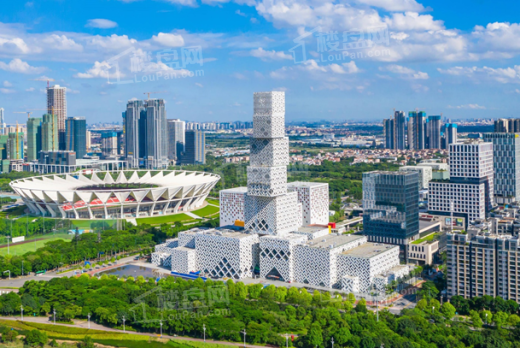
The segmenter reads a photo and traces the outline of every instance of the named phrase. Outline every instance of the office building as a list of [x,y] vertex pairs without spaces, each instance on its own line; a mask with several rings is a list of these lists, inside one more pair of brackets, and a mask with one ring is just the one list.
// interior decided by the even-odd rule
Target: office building
[[186,126],[185,122],[178,119],[167,119],[168,131],[168,159],[175,162],[179,160],[184,150]]
[[409,112],[407,128],[407,149],[412,150],[416,149],[415,148],[415,126],[417,117],[417,113],[415,112]]
[[428,146],[429,149],[441,149],[441,116],[429,116],[428,121],[426,127],[427,128]]
[[399,166],[399,171],[404,172],[406,171],[411,172],[418,172],[419,174],[419,190],[426,189],[428,189],[429,182],[432,180],[432,168],[428,166],[401,166],[400,168]]
[[66,134],[65,138],[66,142],[65,151],[72,151],[76,152],[76,158],[79,159],[83,158],[86,154],[86,121],[84,117],[70,117],[66,119]]
[[150,99],[146,100],[130,100],[127,104],[127,110],[123,113],[125,137],[125,155],[130,167],[138,167],[143,166],[150,169],[159,168],[166,168],[168,165],[168,145],[166,115],[165,105],[163,99]]
[[52,165],[58,165],[71,166],[76,165],[76,159],[77,159],[75,151],[65,151],[59,150],[61,151],[40,151],[38,161],[39,164]]
[[67,117],[66,87],[62,87],[58,85],[55,85],[51,87],[47,87],[47,113],[56,115],[57,119],[58,149],[65,150],[66,146],[65,131],[65,121]]
[[292,182],[287,185],[288,192],[298,192],[298,202],[302,204],[302,221],[304,225],[327,225],[329,222],[329,206],[328,202],[329,188],[327,183],[303,182]]
[[58,135],[57,120],[57,115],[48,114],[44,114],[42,118],[41,129],[41,151],[58,151],[59,147],[58,141],[59,139]]
[[86,147],[88,153],[91,149],[92,142],[91,133],[88,129],[86,132]]
[[118,136],[117,132],[105,132],[101,134],[101,149],[103,158],[112,157],[116,157],[118,154]]
[[520,135],[516,133],[494,132],[496,133],[484,133],[484,141],[489,142],[493,144],[493,157],[494,179],[494,192],[497,204],[508,204],[520,201]]
[[390,149],[394,149],[394,120],[392,119],[385,119],[384,118],[383,123],[385,138],[385,148]]
[[449,145],[458,143],[457,142],[457,124],[453,123],[446,123],[445,126],[445,134],[446,144],[446,148],[449,148]]
[[508,119],[508,132],[511,133],[520,133],[520,119]]
[[447,233],[447,293],[450,298],[456,295],[466,298],[480,297],[488,295],[494,298],[499,296],[505,300],[520,302],[520,274],[518,270],[518,261],[520,257],[520,246],[519,239],[510,235],[484,234],[473,235],[458,233]]
[[26,155],[27,157],[27,161],[33,161],[38,160],[39,155],[38,155],[41,150],[42,143],[41,138],[42,133],[41,128],[42,118],[37,118],[29,118],[27,122],[27,151]]
[[372,171],[374,172],[363,173],[363,223],[364,233],[368,238],[369,241],[402,245],[406,245],[417,237],[419,233],[419,172],[398,172]]
[[507,119],[499,119],[494,121],[494,132],[506,133],[509,132],[509,123]]
[[414,149],[419,150],[426,149],[426,114],[424,111],[420,111],[416,113],[414,137],[414,145],[415,143]]
[[402,111],[395,111],[394,114],[394,148],[397,149],[402,150],[406,149],[406,135],[405,131],[406,121],[405,113]]
[[205,164],[205,132],[198,130],[188,130],[185,134],[185,150],[181,157],[181,164],[185,165],[194,164]]
[[485,219],[486,215],[494,207],[493,143],[469,141],[465,143],[451,144],[449,162],[449,180],[432,180],[429,185],[428,209],[431,214],[450,216],[453,207],[453,217],[464,217],[466,222],[474,221],[478,219]]

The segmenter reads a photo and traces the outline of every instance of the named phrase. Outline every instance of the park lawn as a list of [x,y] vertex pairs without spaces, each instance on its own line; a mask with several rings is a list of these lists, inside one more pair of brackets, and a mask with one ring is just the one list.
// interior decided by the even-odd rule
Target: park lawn
[[215,206],[220,206],[219,200],[213,199],[206,199],[206,201],[210,204],[217,205]]
[[[74,237],[72,235],[64,234],[50,234],[44,235],[36,236],[28,240],[39,238],[44,238],[41,240],[36,240],[38,241],[22,244],[10,244],[9,251],[11,255],[19,256],[31,251],[35,251],[35,250],[44,246],[48,242],[56,240],[70,240]],[[6,256],[7,254],[8,248],[6,247],[0,249],[0,256]]]
[[204,217],[218,213],[220,209],[219,208],[214,206],[209,205],[205,207],[198,210],[192,211],[192,213],[198,216]]
[[144,218],[137,218],[136,221],[139,225],[145,224],[156,225],[164,224],[164,223],[168,224],[172,224],[176,222],[182,222],[194,220],[193,218],[183,213],[172,215],[159,216]]
[[108,225],[112,226],[116,223],[117,219],[102,219],[104,220],[99,219],[95,219],[91,220],[87,219],[83,220],[79,219],[74,219],[76,220],[71,220],[73,225],[79,229],[90,230],[92,229],[90,224],[96,223],[100,224],[99,223],[103,222],[104,223],[108,226]]
[[433,241],[434,237],[440,233],[433,233],[425,237],[412,242],[412,244],[419,244],[423,242],[428,241],[428,242]]

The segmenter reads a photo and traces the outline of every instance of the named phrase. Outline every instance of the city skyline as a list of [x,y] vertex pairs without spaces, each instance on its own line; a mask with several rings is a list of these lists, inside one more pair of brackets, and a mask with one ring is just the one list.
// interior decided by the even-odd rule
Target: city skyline
[[[130,98],[142,99],[146,91],[166,91],[152,96],[163,98],[174,116],[187,121],[236,120],[249,116],[252,105],[249,96],[254,90],[283,90],[289,95],[287,121],[320,119],[335,120],[380,120],[391,116],[393,107],[425,110],[430,115],[440,115],[453,119],[513,117],[515,103],[520,97],[517,49],[514,42],[519,30],[512,11],[482,2],[460,1],[457,6],[429,1],[391,1],[382,3],[365,0],[345,4],[327,3],[320,5],[304,2],[298,5],[290,1],[233,3],[223,3],[218,6],[192,1],[94,1],[91,9],[79,8],[77,4],[49,0],[41,2],[8,3],[0,17],[0,98],[7,124],[23,120],[23,116],[12,112],[44,107],[44,91],[48,80],[67,88],[67,115],[86,117],[88,123],[119,120],[121,110]],[[343,35],[357,29],[368,37],[382,28],[383,40],[364,53],[323,59],[319,48],[315,48],[317,38],[333,32],[342,43]],[[115,73],[103,69],[115,67],[114,59],[121,54],[137,54],[153,60],[152,72],[162,71],[162,77],[154,82],[145,74],[134,75],[131,63],[120,64],[120,77],[134,82],[118,85]],[[177,69],[177,73],[194,72],[194,76],[165,80],[164,75],[172,74],[171,57],[158,62],[158,54],[190,48],[200,47],[200,63]],[[305,40],[307,45],[305,62],[296,61],[298,41]],[[102,6],[110,16],[104,19],[92,9]],[[141,13],[139,29],[133,24],[131,13]],[[72,15],[67,17],[58,16],[58,6]],[[337,17],[327,6],[345,14]],[[465,10],[465,18],[460,18],[460,8]],[[287,11],[277,11],[280,5]]]

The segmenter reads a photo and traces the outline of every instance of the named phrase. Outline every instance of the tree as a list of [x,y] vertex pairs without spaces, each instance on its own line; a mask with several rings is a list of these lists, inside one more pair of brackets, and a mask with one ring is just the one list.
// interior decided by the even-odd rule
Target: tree
[[44,332],[39,332],[41,331],[34,329],[36,330],[32,330],[27,333],[25,339],[25,343],[30,346],[42,346],[46,344],[47,342],[47,334]]
[[440,310],[443,315],[445,318],[450,320],[454,317],[456,312],[456,308],[450,303],[449,302],[445,302],[441,307]]
[[359,300],[355,308],[355,309],[357,312],[361,312],[365,313],[367,312],[366,301],[363,297],[361,300]]
[[349,329],[345,327],[341,327],[336,333],[334,336],[339,346],[345,346],[352,336]]
[[323,343],[323,333],[320,324],[316,322],[312,324],[311,325],[308,335],[307,333],[307,340],[309,345],[313,347],[317,346],[321,347]]
[[513,314],[509,316],[508,320],[508,324],[513,327],[516,327],[519,323],[520,325],[520,317],[518,315],[514,314]]
[[481,318],[486,324],[487,325],[493,322],[493,315],[490,311],[486,310],[480,312],[480,316]]
[[418,295],[422,298],[430,299],[435,298],[436,298],[439,292],[439,291],[435,285],[435,283],[431,281],[425,281],[427,282],[423,283],[421,288],[418,292]]
[[501,329],[503,325],[507,322],[508,316],[508,314],[504,312],[502,312],[498,311],[500,312],[495,313],[493,317],[497,329]]
[[349,293],[347,299],[348,297],[348,299],[352,304],[353,306],[356,301],[355,295],[353,293]]
[[81,343],[80,343],[79,347],[82,348],[95,348],[94,342],[91,336],[85,336]]
[[416,308],[417,308],[424,311],[427,308],[428,304],[427,300],[423,298],[424,299],[419,300],[417,303]]

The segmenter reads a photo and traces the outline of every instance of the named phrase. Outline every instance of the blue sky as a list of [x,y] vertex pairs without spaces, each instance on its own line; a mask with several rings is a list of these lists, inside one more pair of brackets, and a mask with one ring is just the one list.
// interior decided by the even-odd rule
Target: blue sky
[[[520,26],[517,22],[520,3],[511,1],[498,3],[487,0],[437,1],[395,0],[151,0],[41,0],[4,2],[0,18],[0,107],[5,108],[6,122],[23,121],[25,116],[13,112],[45,108],[45,86],[49,78],[68,88],[68,116],[85,116],[90,123],[102,121],[120,121],[128,99],[145,97],[144,92],[160,92],[151,96],[166,99],[168,117],[194,121],[221,121],[250,120],[252,116],[252,92],[274,90],[286,90],[286,116],[288,121],[307,120],[379,120],[392,114],[394,108],[407,111],[417,108],[450,118],[517,117],[517,107],[520,96]],[[193,59],[183,65],[182,54]],[[352,46],[352,42],[361,43],[361,48]],[[179,65],[173,65],[176,53]]]

